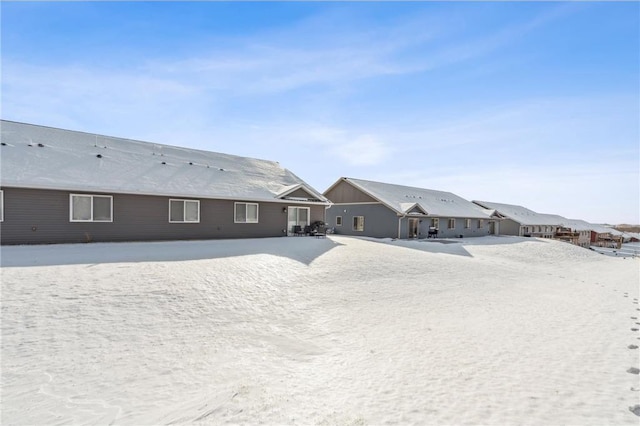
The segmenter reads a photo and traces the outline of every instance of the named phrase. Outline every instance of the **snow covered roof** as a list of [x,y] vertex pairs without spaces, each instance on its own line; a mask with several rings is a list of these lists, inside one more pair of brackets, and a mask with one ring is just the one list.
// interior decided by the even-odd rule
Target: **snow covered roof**
[[547,225],[567,227],[577,231],[584,231],[588,230],[600,233],[610,233],[616,236],[616,230],[599,225],[590,223],[586,221],[578,219],[568,219],[558,215],[538,213],[522,206],[516,205],[474,200],[477,205],[495,210],[506,217],[515,221],[523,225]]
[[474,204],[452,193],[448,192],[377,182],[343,177],[328,189],[325,194],[342,181],[347,182],[385,205],[399,214],[408,214],[416,208],[423,211],[426,215],[440,217],[490,219],[490,215]]
[[561,216],[538,213],[522,206],[475,200],[472,202],[486,209],[491,209],[496,211],[500,214],[523,225],[551,225],[560,226],[563,218]]
[[[140,141],[1,120],[0,185],[7,187],[12,187],[104,192],[256,201],[309,202],[329,204],[324,196],[277,162]],[[299,189],[310,196],[306,200],[301,196]],[[296,191],[296,197],[286,198],[292,191]]]

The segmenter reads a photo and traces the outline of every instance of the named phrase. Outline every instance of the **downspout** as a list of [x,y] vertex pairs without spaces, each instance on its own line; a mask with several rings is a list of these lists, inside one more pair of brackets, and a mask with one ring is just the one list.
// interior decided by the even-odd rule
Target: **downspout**
[[323,221],[325,224],[326,229],[328,229],[330,226],[328,222],[327,221],[327,210],[332,207],[333,203],[329,200],[327,198],[328,203],[325,207],[324,216]]
[[406,215],[401,215],[403,216],[399,216],[398,227],[398,239],[401,239],[401,222],[403,218],[406,218]]

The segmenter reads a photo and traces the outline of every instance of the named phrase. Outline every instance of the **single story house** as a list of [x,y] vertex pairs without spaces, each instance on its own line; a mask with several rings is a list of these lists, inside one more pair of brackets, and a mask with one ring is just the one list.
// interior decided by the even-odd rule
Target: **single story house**
[[538,213],[522,206],[516,205],[474,200],[473,203],[483,208],[494,210],[503,217],[500,226],[500,233],[503,235],[526,236],[544,238],[554,238],[554,235],[558,228],[562,227],[562,222],[564,218],[560,216]]
[[440,237],[446,238],[482,236],[499,233],[500,216],[494,212],[481,208],[466,200],[452,193],[427,189],[342,177],[327,189],[323,195],[333,203],[327,211],[327,224],[334,229],[336,234],[364,236],[383,238],[417,238]]
[[621,232],[596,224],[577,219],[568,219],[558,215],[538,213],[524,207],[516,205],[474,200],[473,202],[481,207],[494,209],[504,217],[501,223],[501,231],[504,235],[527,236],[562,240],[586,248],[592,245],[598,245],[609,246],[619,239]]
[[272,237],[290,235],[295,225],[304,226],[316,221],[325,222],[325,210],[330,204],[324,196],[277,162],[48,127],[4,120],[0,120],[1,135],[0,164],[0,244],[71,243],[98,241],[140,241],[159,240]]

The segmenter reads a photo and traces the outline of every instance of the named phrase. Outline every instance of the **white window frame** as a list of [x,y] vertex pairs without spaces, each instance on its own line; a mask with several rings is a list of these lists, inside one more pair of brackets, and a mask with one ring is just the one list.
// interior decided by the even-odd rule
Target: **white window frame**
[[342,226],[342,216],[336,216],[336,226]]
[[358,232],[363,232],[364,230],[365,216],[353,216],[352,223],[352,230]]
[[471,228],[471,219],[465,219],[465,229],[467,229]]
[[3,222],[4,220],[4,191],[2,190],[0,190],[0,222]]
[[[109,195],[89,194],[83,194],[71,193],[69,199],[69,218],[70,222],[84,222],[113,223],[113,196]],[[90,206],[90,219],[86,220],[82,219],[73,219],[73,201],[74,197],[83,197],[91,199]],[[110,210],[109,214],[110,216],[109,220],[94,220],[93,204],[94,206],[93,199],[95,198],[108,198],[110,201]]]
[[478,219],[478,229],[482,229],[484,225],[483,223],[483,219]]
[[[200,223],[200,200],[186,199],[169,199],[168,210],[168,217],[169,223],[185,223],[189,224],[196,223]],[[183,221],[175,221],[171,219],[171,204],[176,201],[182,202],[183,210]],[[197,204],[197,220],[186,220],[186,208],[187,202],[192,202]]]
[[431,221],[431,227],[438,229],[439,229],[439,218],[432,218]]
[[[234,205],[234,223],[259,223],[259,204],[257,203],[241,202],[235,202]],[[256,207],[256,219],[254,220],[248,220],[246,217],[246,213],[248,204],[249,205],[255,205]],[[245,220],[243,221],[238,221],[237,218],[237,206],[243,204],[241,205],[245,205]]]
[[448,229],[455,229],[455,218],[449,218],[448,221]]

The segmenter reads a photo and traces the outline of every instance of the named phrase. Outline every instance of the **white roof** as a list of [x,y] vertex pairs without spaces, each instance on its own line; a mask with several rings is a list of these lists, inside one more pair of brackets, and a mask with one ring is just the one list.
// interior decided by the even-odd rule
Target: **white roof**
[[[300,188],[310,194],[310,200],[323,204],[329,204],[326,198],[277,162],[93,134],[1,120],[0,185],[7,187],[37,188],[79,191],[125,193],[182,197],[211,198],[256,201],[284,201],[288,194]],[[286,202],[303,202],[300,197]]]
[[474,204],[452,193],[448,192],[377,182],[344,177],[340,179],[331,187],[325,193],[340,182],[345,181],[379,201],[399,214],[406,214],[417,206],[429,216],[459,218],[475,218],[488,219],[492,217]]
[[474,200],[473,202],[485,208],[495,210],[502,215],[523,225],[549,225],[562,226],[562,220],[567,220],[564,218],[556,215],[544,214],[538,213],[522,206],[516,205]]
[[487,208],[494,209],[499,213],[523,225],[529,226],[532,225],[547,225],[567,227],[577,231],[583,231],[590,230],[599,233],[610,233],[616,235],[619,231],[599,225],[590,223],[579,219],[568,219],[558,215],[538,213],[522,206],[516,205],[474,200],[474,203]]

